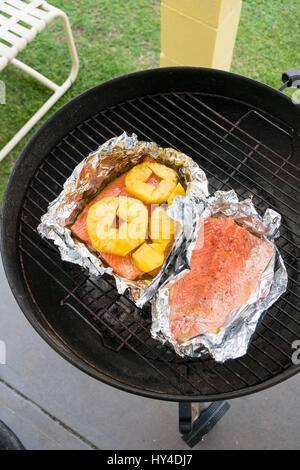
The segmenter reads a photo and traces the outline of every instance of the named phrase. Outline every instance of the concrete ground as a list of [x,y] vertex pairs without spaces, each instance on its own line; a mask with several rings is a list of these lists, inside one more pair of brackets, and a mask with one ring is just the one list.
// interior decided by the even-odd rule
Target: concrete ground
[[[131,449],[152,449],[189,450],[188,446],[183,442],[178,431],[178,405],[134,396],[107,386],[86,375],[65,361],[46,344],[32,328],[18,307],[10,291],[0,261],[0,344],[6,343],[6,365],[0,364],[0,418],[16,433],[27,449],[108,449],[112,450]],[[230,410],[217,425],[194,449],[300,449],[299,430],[300,417],[299,396],[300,374],[268,390],[250,396],[232,400]]]

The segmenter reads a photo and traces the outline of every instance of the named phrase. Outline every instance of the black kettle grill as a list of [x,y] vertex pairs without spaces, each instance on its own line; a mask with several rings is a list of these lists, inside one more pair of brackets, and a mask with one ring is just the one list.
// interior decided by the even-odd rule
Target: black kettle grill
[[[300,267],[299,258],[300,106],[285,94],[256,81],[234,74],[216,70],[186,67],[148,70],[116,78],[88,90],[61,108],[35,133],[21,153],[8,182],[3,204],[1,251],[7,278],[18,304],[32,325],[51,347],[73,364],[97,379],[125,391],[157,399],[180,402],[180,430],[191,447],[213,426],[229,408],[224,400],[256,392],[281,382],[299,371],[300,365],[293,364],[293,342],[300,338]],[[209,355],[199,359],[183,359],[175,354],[171,348],[152,339],[150,335],[151,316],[149,306],[140,311],[125,295],[119,295],[111,277],[91,278],[84,269],[62,261],[55,245],[37,235],[36,228],[49,203],[60,193],[64,182],[79,162],[106,140],[123,132],[136,133],[139,139],[155,141],[162,147],[173,147],[191,156],[207,174],[211,192],[233,188],[242,199],[252,194],[254,203],[260,212],[271,206],[282,215],[281,237],[276,242],[288,270],[289,280],[287,292],[268,310],[253,336],[247,354],[240,358],[217,364]],[[283,77],[283,88],[300,83],[299,71],[289,70]],[[191,403],[213,402],[210,407],[193,415]]]

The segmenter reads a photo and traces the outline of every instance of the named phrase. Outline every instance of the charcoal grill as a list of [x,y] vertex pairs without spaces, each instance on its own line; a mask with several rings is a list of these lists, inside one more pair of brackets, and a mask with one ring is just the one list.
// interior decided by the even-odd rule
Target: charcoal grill
[[[118,78],[90,89],[61,108],[33,136],[19,157],[8,183],[3,204],[2,239],[2,257],[8,281],[18,303],[33,327],[62,356],[85,372],[105,383],[126,391],[153,398],[180,402],[181,432],[191,431],[191,402],[218,402],[259,391],[282,381],[299,371],[299,366],[292,362],[293,342],[300,338],[299,287],[299,203],[300,107],[283,93],[253,80],[223,71],[185,67],[146,70]],[[52,243],[39,237],[36,228],[49,203],[59,194],[66,179],[81,160],[105,141],[123,132],[136,133],[140,140],[153,140],[163,147],[173,147],[191,156],[207,174],[211,192],[233,188],[242,199],[251,194],[260,213],[270,206],[282,214],[282,229],[277,244],[287,267],[289,277],[288,290],[269,310],[260,323],[253,337],[247,354],[238,359],[217,364],[209,355],[199,359],[181,359],[171,348],[152,339],[150,333],[151,318],[149,305],[139,311],[127,296],[118,294],[112,277],[91,278],[82,268],[62,261],[56,248]]]

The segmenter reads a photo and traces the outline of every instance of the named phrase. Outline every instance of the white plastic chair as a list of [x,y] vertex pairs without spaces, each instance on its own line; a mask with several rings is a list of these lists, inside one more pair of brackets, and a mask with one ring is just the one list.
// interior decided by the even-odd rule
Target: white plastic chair
[[[0,152],[0,162],[14,147],[67,90],[72,84],[76,78],[79,66],[79,62],[68,17],[64,12],[42,0],[0,0],[0,71],[4,69],[8,64],[12,64],[30,75],[55,92],[34,115],[10,141],[5,146]],[[60,17],[62,20],[72,62],[71,72],[65,82],[60,86],[55,83],[24,63],[16,59],[17,54],[25,48],[35,37],[39,33],[56,17]]]

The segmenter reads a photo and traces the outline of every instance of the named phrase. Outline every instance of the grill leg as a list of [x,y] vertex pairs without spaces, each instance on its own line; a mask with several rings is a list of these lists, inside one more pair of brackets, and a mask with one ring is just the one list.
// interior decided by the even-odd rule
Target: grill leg
[[181,434],[183,434],[182,438],[190,448],[192,448],[203,439],[203,438],[217,423],[225,414],[229,410],[230,406],[228,402],[222,401],[214,402],[206,407],[205,404],[179,403],[179,430]]
[[181,402],[179,404],[179,432],[182,434],[186,434],[192,431],[192,410],[191,403],[187,403]]

